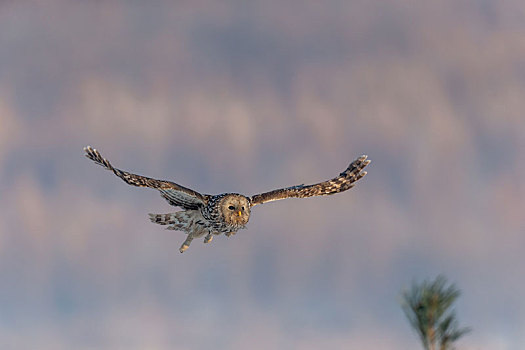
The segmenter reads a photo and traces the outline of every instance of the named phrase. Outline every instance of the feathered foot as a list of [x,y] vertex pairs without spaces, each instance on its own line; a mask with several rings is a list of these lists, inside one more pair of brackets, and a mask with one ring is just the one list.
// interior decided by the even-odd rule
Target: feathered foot
[[212,233],[211,232],[207,234],[204,240],[204,243],[210,243],[212,241],[213,237]]
[[186,239],[181,246],[179,250],[180,252],[181,253],[182,253],[188,249],[193,239],[193,236],[190,234],[189,233]]

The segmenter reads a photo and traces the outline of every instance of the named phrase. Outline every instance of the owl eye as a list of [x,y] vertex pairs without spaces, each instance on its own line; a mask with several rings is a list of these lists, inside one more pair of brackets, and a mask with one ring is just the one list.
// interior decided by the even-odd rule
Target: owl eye
[[233,210],[235,209],[234,206],[230,205],[228,208],[228,209]]
[[243,205],[242,210],[243,212],[245,209]]

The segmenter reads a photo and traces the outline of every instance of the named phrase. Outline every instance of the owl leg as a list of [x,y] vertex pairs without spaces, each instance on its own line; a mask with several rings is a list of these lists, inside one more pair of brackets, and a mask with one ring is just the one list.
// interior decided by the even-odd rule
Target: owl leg
[[181,246],[179,250],[180,252],[181,253],[182,253],[188,249],[191,243],[194,238],[192,234],[190,233],[189,233],[186,239]]
[[204,240],[204,243],[210,243],[212,241],[213,237],[212,233],[210,231],[206,236]]

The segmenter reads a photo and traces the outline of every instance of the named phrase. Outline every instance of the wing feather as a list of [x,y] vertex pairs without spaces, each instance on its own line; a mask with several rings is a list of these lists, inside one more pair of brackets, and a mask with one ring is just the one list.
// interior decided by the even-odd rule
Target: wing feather
[[338,177],[322,182],[310,185],[298,185],[285,188],[279,189],[264,193],[255,195],[251,197],[251,206],[277,200],[289,198],[305,198],[315,196],[329,195],[345,191],[353,187],[357,181],[366,175],[366,171],[362,171],[370,162],[365,154],[351,163],[346,170],[341,173]]
[[172,182],[164,180],[159,180],[130,173],[113,167],[108,160],[102,157],[98,151],[90,146],[84,148],[87,157],[96,163],[111,171],[117,176],[130,185],[141,187],[149,187],[159,190],[161,196],[167,200],[171,205],[181,207],[187,209],[195,209],[207,203],[207,195],[203,195],[195,191]]

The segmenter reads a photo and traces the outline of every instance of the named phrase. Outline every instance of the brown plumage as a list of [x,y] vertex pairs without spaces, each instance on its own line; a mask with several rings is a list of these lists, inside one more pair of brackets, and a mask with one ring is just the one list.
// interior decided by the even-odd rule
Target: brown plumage
[[185,210],[167,214],[149,214],[152,222],[162,225],[168,225],[168,229],[185,231],[188,236],[180,248],[180,252],[184,252],[194,238],[205,236],[204,242],[209,243],[214,236],[223,233],[228,237],[234,234],[248,223],[252,206],[272,201],[289,198],[302,198],[335,194],[352,188],[359,179],[366,175],[366,171],[362,171],[370,162],[365,154],[354,161],[338,176],[330,180],[310,185],[300,185],[279,189],[249,197],[234,193],[225,193],[217,195],[202,194],[170,181],[154,179],[134,174],[115,168],[93,148],[87,145],[84,149],[88,158],[112,172],[130,185],[157,189],[163,197],[172,205]]

